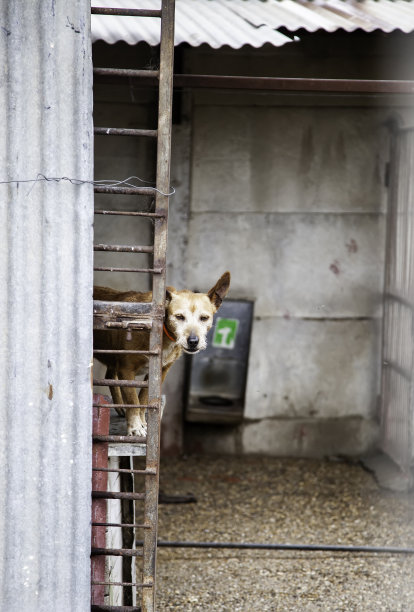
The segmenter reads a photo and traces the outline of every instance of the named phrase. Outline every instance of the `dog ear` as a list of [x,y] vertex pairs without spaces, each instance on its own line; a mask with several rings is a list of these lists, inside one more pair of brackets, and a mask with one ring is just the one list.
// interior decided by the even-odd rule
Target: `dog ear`
[[222,301],[227,294],[230,286],[230,273],[227,271],[222,275],[213,288],[211,288],[207,294],[212,304],[218,309],[221,305]]
[[176,290],[174,287],[170,286],[166,287],[166,301],[165,299],[166,306],[168,306],[172,298],[172,294],[176,292]]

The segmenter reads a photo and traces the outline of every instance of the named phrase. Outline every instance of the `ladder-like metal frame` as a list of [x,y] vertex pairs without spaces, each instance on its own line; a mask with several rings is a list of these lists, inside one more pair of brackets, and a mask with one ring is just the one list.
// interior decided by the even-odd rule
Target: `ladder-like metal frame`
[[[126,130],[118,128],[95,128],[95,134],[122,135],[157,138],[155,209],[151,212],[94,211],[98,214],[125,214],[152,218],[154,226],[154,247],[121,247],[117,245],[95,245],[95,251],[121,251],[128,248],[129,252],[152,252],[153,260],[152,268],[128,270],[138,272],[148,272],[152,274],[152,303],[94,302],[94,329],[106,329],[112,327],[143,327],[150,330],[149,363],[148,382],[131,383],[138,387],[148,386],[147,425],[147,439],[123,436],[94,436],[95,441],[129,442],[144,442],[146,446],[146,469],[142,472],[145,479],[143,544],[142,549],[143,564],[142,583],[142,607],[121,607],[92,604],[92,610],[140,610],[150,612],[155,611],[155,591],[158,509],[160,440],[161,384],[163,324],[165,309],[167,227],[170,187],[170,167],[172,108],[175,0],[161,0],[161,10],[92,8],[92,14],[143,17],[157,17],[161,18],[160,64],[159,71],[94,68],[94,74],[102,75],[159,79],[158,130]],[[154,195],[154,190],[141,187],[95,187],[95,192],[134,195]],[[92,492],[94,497],[101,498],[123,498],[127,493]],[[116,554],[133,555],[134,551],[92,550],[92,554]],[[104,380],[94,380],[97,385],[119,386],[128,382]],[[142,499],[142,494],[132,494],[131,499]],[[106,270],[106,268],[95,268],[95,270]]]

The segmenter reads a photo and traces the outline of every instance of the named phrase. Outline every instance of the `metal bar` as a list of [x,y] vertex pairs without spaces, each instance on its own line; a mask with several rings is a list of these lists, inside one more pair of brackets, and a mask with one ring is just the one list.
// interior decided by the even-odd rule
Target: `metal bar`
[[145,17],[154,17],[161,18],[161,10],[157,9],[135,9],[117,8],[95,7],[91,7],[91,14],[102,15],[106,16],[109,15],[122,16]]
[[[126,523],[130,523],[134,522],[134,517],[135,513],[134,508],[135,500],[123,498],[120,503],[121,509],[121,522]],[[121,580],[125,582],[133,582],[133,576],[133,567],[132,558],[126,557],[122,557],[122,576]],[[122,543],[121,548],[129,549],[136,548],[135,544],[135,538],[134,529],[129,528],[121,531],[121,537]],[[125,493],[134,493],[133,478],[131,474],[121,474],[119,480],[120,485],[119,490]],[[121,601],[125,605],[134,605],[132,587],[122,589],[123,600]],[[130,457],[124,455],[120,457],[118,466],[122,468],[131,468],[131,462]]]
[[116,523],[101,522],[97,523],[92,523],[92,526],[99,526],[112,527],[125,528],[123,527],[130,528],[136,528],[145,529],[150,528],[148,525],[144,524],[138,524],[120,523]]
[[380,547],[372,546],[354,545],[296,544],[246,543],[234,542],[208,542],[162,541],[158,543],[158,547],[185,548],[210,548],[219,549],[223,548],[234,549],[294,550],[299,551],[345,552],[358,553],[389,554],[414,554],[414,548],[410,547],[400,547],[386,546]]
[[152,327],[152,323],[150,320],[146,321],[146,320],[125,319],[122,321],[109,321],[105,324],[107,328],[118,328],[136,330],[150,330]]
[[153,315],[157,313],[154,312],[154,306],[152,302],[142,303],[144,302],[120,302],[102,301],[94,300],[93,305],[93,311],[94,315],[104,314],[109,314],[113,317],[124,315],[132,316],[139,315]]
[[138,246],[122,245],[100,244],[95,244],[94,247],[94,251],[115,252],[140,253],[153,253],[153,246]]
[[119,473],[127,473],[143,475],[150,474],[156,474],[156,470],[151,470],[151,471],[146,469],[144,470],[133,469],[119,468],[108,468],[94,467],[93,470],[94,471],[112,472]]
[[92,548],[91,554],[94,555],[118,556],[142,556],[142,550],[134,549],[119,549],[97,548]]
[[[152,297],[155,306],[164,312],[165,304],[165,281],[167,238],[167,223],[169,200],[170,184],[171,134],[172,114],[174,37],[174,22],[175,4],[174,0],[162,0],[161,8],[162,12],[161,26],[158,119],[158,127],[155,211],[161,218],[154,220],[154,245],[153,266],[162,270],[161,274],[153,276]],[[142,593],[142,612],[154,612],[155,608],[156,559],[157,547],[160,438],[160,409],[147,412],[147,439],[146,468],[156,469],[156,475],[147,475],[145,481],[144,522],[153,528],[144,531],[142,578],[145,583],[153,583],[153,588],[144,589]],[[161,392],[161,356],[150,356],[149,361],[149,374],[148,403],[160,404]],[[155,350],[162,346],[163,332],[163,321],[158,319],[154,321],[150,337],[150,349]]]
[[[359,94],[414,94],[414,80],[385,80],[333,79],[301,78],[240,76],[191,74],[174,74],[174,88],[233,89],[264,91],[299,92],[330,93]],[[107,76],[156,79],[158,75],[158,71],[151,71],[105,68],[94,68],[94,75]]]
[[134,268],[114,267],[94,267],[94,271],[98,271],[121,272],[142,273],[161,274],[162,270],[158,268],[157,269],[139,268]]
[[92,499],[104,499],[127,500],[145,500],[145,493],[119,492],[96,491],[92,491]]
[[94,214],[106,215],[125,216],[138,217],[157,218],[161,218],[161,214],[149,212],[133,211],[125,211],[109,210],[95,209]]
[[414,94],[414,80],[374,80],[340,79],[293,78],[277,77],[228,76],[222,75],[177,74],[174,77],[174,87],[204,88],[213,89],[234,89],[280,91],[290,92],[341,93],[380,94]]
[[[93,321],[93,325],[94,329],[103,329],[105,330],[113,328],[114,329],[119,329],[135,331],[138,330],[144,330],[149,331],[152,325],[151,322],[145,324],[141,321],[137,321],[131,318],[123,317],[122,316],[122,320],[115,321],[111,320],[111,315],[109,314],[105,315],[95,315]],[[116,317],[118,315],[113,314],[112,317]],[[119,314],[118,317],[121,317]]]
[[112,68],[98,67],[94,67],[93,72],[94,76],[101,76],[105,77],[112,76],[126,78],[142,78],[152,80],[158,80],[159,76],[159,70],[148,70],[128,69]]
[[[97,490],[106,491],[108,483],[108,475],[106,470],[108,463],[108,449],[107,444],[94,441],[92,445],[92,489]],[[93,435],[107,435],[109,432],[110,411],[105,406],[106,410],[93,410]],[[107,512],[107,503],[105,499],[98,499],[92,499],[92,521],[98,522],[106,520]],[[105,578],[105,559],[100,557],[91,557],[91,574],[97,580],[101,580]],[[106,528],[97,526],[92,528],[91,547],[101,547],[106,545]],[[91,601],[95,604],[104,603],[105,590],[96,586],[91,588]]]
[[144,388],[148,387],[148,381],[138,381],[110,379],[93,379],[93,386],[107,386],[111,387],[112,386],[127,387],[140,388]]
[[[153,585],[146,585],[145,583],[129,582],[110,582],[108,581],[104,582],[100,582],[92,581],[91,585],[98,585],[119,586],[129,586],[129,587],[133,586],[143,588],[147,587],[151,587]],[[119,608],[116,609],[119,610]]]
[[116,194],[131,195],[137,195],[154,196],[154,187],[116,187],[102,186],[94,185],[94,193]]
[[131,350],[123,349],[94,349],[93,352],[95,354],[108,354],[123,355],[127,354],[138,355],[158,355],[160,351]]
[[[146,438],[141,436],[107,435],[93,434],[93,439],[94,441],[114,443],[137,443],[141,444],[146,442]],[[131,471],[123,469],[120,473],[131,473]],[[117,469],[116,471],[118,472],[121,470]]]
[[[94,407],[121,408],[127,408],[131,406],[127,404],[104,404],[97,403],[93,404],[93,408]],[[140,408],[143,409],[155,409],[159,408],[156,405],[140,404]]]
[[121,606],[101,605],[91,605],[91,612],[141,612],[141,607],[131,606]]
[[112,136],[121,136],[144,137],[157,138],[157,130],[143,129],[119,128],[95,127],[94,132],[95,135]]

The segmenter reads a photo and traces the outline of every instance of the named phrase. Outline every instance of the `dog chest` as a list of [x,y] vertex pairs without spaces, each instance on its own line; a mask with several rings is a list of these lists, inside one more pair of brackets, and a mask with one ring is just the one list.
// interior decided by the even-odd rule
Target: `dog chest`
[[181,355],[181,351],[177,345],[170,342],[168,346],[163,346],[162,357],[162,366],[163,368],[169,365],[177,359]]

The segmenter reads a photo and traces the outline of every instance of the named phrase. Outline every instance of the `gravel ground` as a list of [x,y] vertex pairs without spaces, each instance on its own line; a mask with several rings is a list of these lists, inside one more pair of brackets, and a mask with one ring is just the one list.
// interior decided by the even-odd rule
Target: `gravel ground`
[[[193,456],[183,459],[168,459],[162,463],[160,488],[166,495],[193,493],[198,501],[193,504],[160,504],[159,540],[242,542],[414,546],[414,494],[389,492],[379,487],[373,477],[358,464],[335,461],[298,460],[254,457],[230,457]],[[157,610],[244,612],[306,610],[380,612],[414,611],[414,555],[212,549],[158,548]]]

